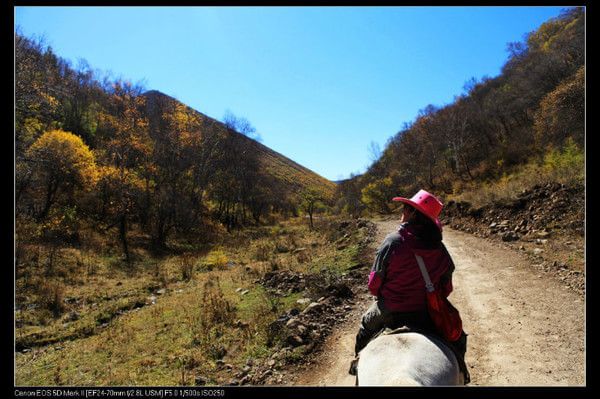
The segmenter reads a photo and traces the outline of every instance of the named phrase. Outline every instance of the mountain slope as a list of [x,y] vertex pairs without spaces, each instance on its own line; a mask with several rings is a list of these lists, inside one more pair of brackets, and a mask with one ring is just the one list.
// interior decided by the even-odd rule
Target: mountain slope
[[[235,135],[236,139],[242,141],[244,146],[249,147],[249,150],[257,153],[263,171],[267,174],[273,177],[285,187],[287,191],[294,194],[298,194],[307,189],[311,189],[319,193],[326,198],[332,198],[336,187],[335,183],[323,177],[283,155],[260,143],[240,133],[230,131],[230,133]],[[182,105],[199,119],[204,129],[214,130],[215,129],[226,130],[225,124],[198,111],[159,91],[152,90],[144,93],[148,103],[160,101],[173,103]]]

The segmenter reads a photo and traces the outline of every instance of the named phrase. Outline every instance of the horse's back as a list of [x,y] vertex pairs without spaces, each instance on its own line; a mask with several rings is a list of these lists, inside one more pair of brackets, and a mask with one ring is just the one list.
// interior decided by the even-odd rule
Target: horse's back
[[360,386],[371,385],[387,386],[410,385],[457,385],[462,384],[462,376],[456,358],[451,350],[439,340],[417,333],[409,332],[400,334],[382,335],[373,340],[361,351],[358,367],[358,382]]

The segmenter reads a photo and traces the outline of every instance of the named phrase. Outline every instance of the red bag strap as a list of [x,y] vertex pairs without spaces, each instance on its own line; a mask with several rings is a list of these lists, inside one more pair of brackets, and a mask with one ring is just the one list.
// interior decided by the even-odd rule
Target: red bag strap
[[414,254],[415,257],[419,266],[421,273],[425,281],[425,284],[427,292],[433,292],[434,290],[434,285],[433,285],[423,259],[420,255]]

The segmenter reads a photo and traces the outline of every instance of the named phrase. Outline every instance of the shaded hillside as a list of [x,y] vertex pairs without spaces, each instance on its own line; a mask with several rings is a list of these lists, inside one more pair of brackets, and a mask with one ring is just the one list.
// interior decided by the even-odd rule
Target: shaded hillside
[[[307,189],[312,189],[322,194],[324,198],[328,199],[332,198],[336,185],[332,182],[255,140],[237,132],[229,130],[228,133],[232,135],[238,140],[247,148],[249,152],[257,152],[263,171],[276,178],[279,183],[288,191],[292,193],[298,194]],[[198,116],[204,131],[227,130],[227,127],[223,123],[185,105],[187,110]],[[179,103],[177,100],[165,94],[155,90],[151,90],[143,94],[149,101],[157,101],[157,98],[161,97],[165,100]]]
[[414,120],[390,139],[380,158],[372,164],[366,173],[340,186],[338,207],[354,210],[367,208],[372,211],[387,213],[392,211],[390,199],[397,195],[411,195],[422,187],[445,197],[452,197],[512,178],[519,174],[531,184],[532,175],[538,176],[539,180],[560,180],[564,183],[583,181],[583,160],[585,129],[585,8],[570,8],[563,11],[559,17],[548,20],[535,31],[527,34],[524,41],[506,45],[509,56],[498,77],[469,80],[465,85],[465,91],[450,104],[442,107],[427,105],[419,113]]

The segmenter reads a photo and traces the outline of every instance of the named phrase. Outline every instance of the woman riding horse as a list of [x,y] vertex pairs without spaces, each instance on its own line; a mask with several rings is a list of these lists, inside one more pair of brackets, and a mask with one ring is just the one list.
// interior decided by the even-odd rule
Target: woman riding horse
[[[355,352],[357,356],[373,337],[386,327],[393,328],[406,326],[414,331],[431,334],[438,334],[427,310],[426,295],[424,281],[414,254],[420,255],[424,260],[431,279],[436,290],[440,290],[446,298],[452,291],[452,274],[455,268],[454,264],[442,241],[442,225],[438,218],[443,205],[436,197],[424,190],[421,190],[410,199],[399,197],[392,198],[404,204],[401,222],[398,230],[388,235],[379,248],[369,276],[368,287],[370,291],[377,299],[363,315],[360,328],[356,337]],[[466,349],[466,336],[464,330],[459,340],[452,343],[446,342],[456,354],[457,360],[464,375],[464,384],[468,383],[470,379],[464,360]]]

